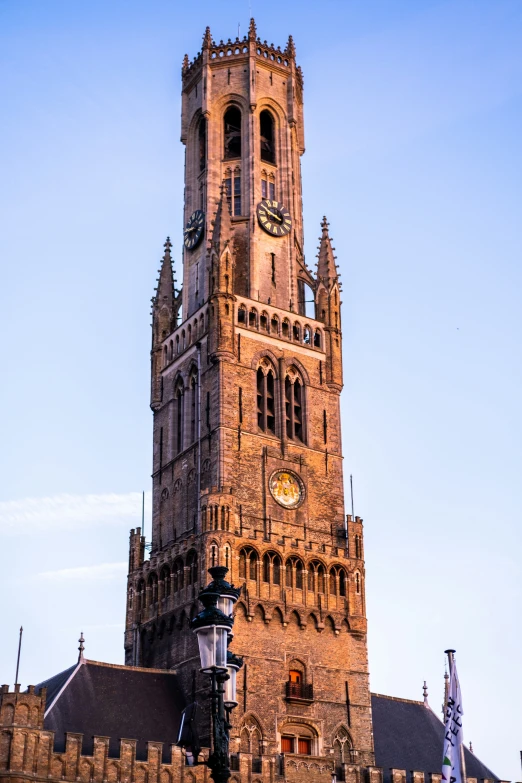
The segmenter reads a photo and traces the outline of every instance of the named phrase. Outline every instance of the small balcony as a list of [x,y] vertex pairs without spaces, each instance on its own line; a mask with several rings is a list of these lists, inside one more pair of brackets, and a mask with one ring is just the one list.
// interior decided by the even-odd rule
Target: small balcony
[[291,701],[309,703],[313,701],[313,685],[300,682],[296,682],[286,681],[286,699]]

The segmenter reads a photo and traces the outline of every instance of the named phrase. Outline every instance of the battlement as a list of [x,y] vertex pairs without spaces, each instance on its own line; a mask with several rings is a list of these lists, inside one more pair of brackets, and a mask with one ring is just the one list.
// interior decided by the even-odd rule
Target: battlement
[[[119,742],[119,752],[109,754],[110,737],[96,736],[92,738],[92,754],[82,753],[83,737],[81,733],[66,732],[63,752],[54,751],[55,732],[41,729],[14,726],[6,731],[2,726],[0,748],[0,777],[13,783],[29,776],[60,781],[64,780],[100,783],[105,780],[114,783],[118,781],[137,781],[156,780],[168,783],[182,779],[184,763],[183,751],[175,745],[171,745],[168,763],[162,763],[163,743],[147,742],[147,759],[138,759],[136,753],[137,740],[121,738]],[[204,780],[204,767],[199,770],[198,780]]]
[[21,692],[21,687],[18,682],[11,691],[8,684],[3,684],[0,689],[0,727],[6,727],[43,728],[43,723],[47,692],[46,688],[42,688],[39,693],[35,693],[35,685],[29,685],[27,691]]
[[[186,54],[182,66],[182,75],[184,87],[190,83],[203,64],[204,58],[211,66],[215,65],[219,66],[225,62],[247,60],[252,56],[257,60],[264,62],[285,72],[292,68],[295,64],[295,48],[292,37],[290,36],[284,49],[258,37],[255,22],[251,19],[248,34],[241,38],[237,36],[233,41],[230,37],[227,41],[221,40],[217,42],[213,39],[209,28],[207,26],[203,39],[202,50],[196,54],[191,62]],[[302,88],[302,73],[300,67],[296,67],[296,75]]]

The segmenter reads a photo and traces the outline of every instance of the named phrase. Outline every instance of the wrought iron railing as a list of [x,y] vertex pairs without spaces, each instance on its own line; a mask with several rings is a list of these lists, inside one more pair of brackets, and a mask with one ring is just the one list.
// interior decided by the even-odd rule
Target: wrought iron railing
[[313,700],[313,685],[311,684],[300,683],[287,681],[286,684],[286,697],[289,698],[311,701]]

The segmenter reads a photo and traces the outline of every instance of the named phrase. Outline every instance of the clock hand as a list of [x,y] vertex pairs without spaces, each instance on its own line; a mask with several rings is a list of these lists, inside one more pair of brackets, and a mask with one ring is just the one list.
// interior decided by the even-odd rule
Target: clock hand
[[184,234],[187,234],[195,230],[195,228],[197,227],[193,226],[184,231]]
[[265,208],[267,212],[271,217],[276,219],[280,224],[282,221],[281,217],[275,213],[271,212],[266,206]]

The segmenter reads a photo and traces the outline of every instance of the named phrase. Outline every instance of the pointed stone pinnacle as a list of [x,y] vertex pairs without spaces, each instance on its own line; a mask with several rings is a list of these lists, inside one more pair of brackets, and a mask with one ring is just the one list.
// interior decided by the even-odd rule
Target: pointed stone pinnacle
[[157,280],[156,294],[153,300],[156,306],[160,301],[166,303],[170,306],[173,306],[174,294],[174,285],[171,252],[172,244],[168,236],[164,244],[164,254],[161,262],[161,266]]
[[220,187],[220,199],[213,224],[213,229],[211,243],[215,248],[218,253],[221,253],[227,244],[231,244],[233,228],[232,224],[229,201],[227,192],[227,188],[224,181],[223,181]]
[[328,230],[329,224],[325,215],[321,223],[322,231],[322,235],[320,239],[318,258],[318,267],[317,272],[318,278],[334,280],[338,277],[334,256]]
[[207,26],[203,37],[203,49],[209,49],[212,45],[212,38],[210,28],[211,27]]
[[248,34],[248,39],[254,41],[256,40],[257,36],[257,31],[255,22],[254,18],[251,18],[250,20]]
[[289,35],[288,42],[287,41],[286,51],[291,57],[295,57],[296,51],[295,46],[292,35]]
[[185,54],[183,59],[182,66],[182,71],[186,71],[189,67],[189,61],[188,54]]

